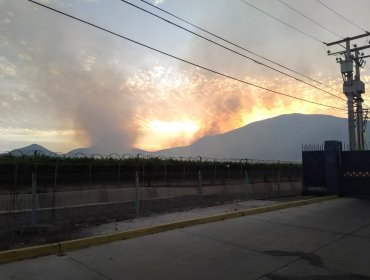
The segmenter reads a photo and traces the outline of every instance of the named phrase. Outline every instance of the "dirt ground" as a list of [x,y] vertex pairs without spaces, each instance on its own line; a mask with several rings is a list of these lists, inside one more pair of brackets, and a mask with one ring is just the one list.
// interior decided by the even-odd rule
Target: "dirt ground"
[[203,217],[225,213],[270,205],[288,201],[312,198],[307,196],[292,196],[290,197],[284,197],[268,200],[236,200],[222,204],[218,203],[213,206],[205,207],[198,207],[190,209],[183,209],[179,211],[153,214],[149,216],[145,216],[127,219],[101,219],[78,224],[45,226],[41,225],[32,227],[26,227],[1,237],[0,242],[0,250],[6,250],[62,241],[105,234],[130,230],[185,220]]

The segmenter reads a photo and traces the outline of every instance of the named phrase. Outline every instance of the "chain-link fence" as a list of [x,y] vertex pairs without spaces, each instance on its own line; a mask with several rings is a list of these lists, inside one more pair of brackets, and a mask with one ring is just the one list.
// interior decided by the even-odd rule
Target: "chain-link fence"
[[0,156],[0,225],[4,232],[26,225],[55,224],[85,222],[96,219],[107,218],[129,218],[135,216],[202,206],[208,206],[238,199],[263,198],[301,194],[301,163],[251,160],[245,159],[225,159],[221,160],[201,158],[173,158],[125,155],[119,156],[115,154],[106,157],[99,155],[86,156],[80,153],[72,157],[66,157],[61,154],[46,156],[35,151],[29,154],[16,155],[9,153]]

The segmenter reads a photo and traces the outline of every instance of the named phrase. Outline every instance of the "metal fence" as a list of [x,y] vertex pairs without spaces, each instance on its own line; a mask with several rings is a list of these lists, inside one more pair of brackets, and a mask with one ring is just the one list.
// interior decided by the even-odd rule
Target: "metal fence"
[[317,194],[338,194],[342,196],[364,197],[369,199],[370,195],[370,150],[350,151],[345,149],[349,148],[338,141],[325,141],[325,145],[311,145],[303,146],[302,156],[303,162],[303,193],[308,195]]
[[303,194],[312,195],[323,195],[327,194],[326,180],[325,157],[324,145],[303,145],[302,148],[302,168],[303,172],[302,176],[303,182]]
[[370,197],[370,153],[369,149],[364,151],[341,151],[341,182],[339,194],[345,196],[365,197],[368,198]]
[[73,157],[67,157],[61,154],[46,156],[39,152],[34,151],[18,155],[12,153],[0,155],[0,227],[7,230],[26,225],[84,222],[104,217],[115,218],[126,218],[158,212],[178,210],[200,206],[206,206],[238,199],[269,197],[296,194],[300,192],[301,174],[301,163],[240,159],[233,159],[179,158],[152,157],[141,155],[126,155],[120,156],[115,154],[108,156],[95,155],[89,156],[78,154]]

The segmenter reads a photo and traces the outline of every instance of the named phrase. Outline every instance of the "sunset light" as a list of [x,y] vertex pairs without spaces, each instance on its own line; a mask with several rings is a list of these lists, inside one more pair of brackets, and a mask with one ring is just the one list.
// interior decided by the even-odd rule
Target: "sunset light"
[[190,136],[197,132],[199,128],[199,127],[196,122],[190,120],[178,121],[173,121],[167,122],[158,120],[154,120],[149,122],[148,125],[149,130],[155,133],[166,134],[167,134],[173,137],[177,135],[182,136]]
[[188,119],[178,121],[166,121],[158,120],[144,121],[140,128],[141,133],[137,140],[135,144],[136,147],[142,149],[152,151],[168,148],[175,145],[179,146],[182,145],[186,145],[192,142],[196,137],[196,135],[199,130],[199,124],[195,121]]
[[0,0],[0,280],[81,279],[255,279],[370,279],[370,228],[369,224],[370,194],[370,0],[74,0]]
[[[141,17],[128,7],[114,1],[106,5],[101,1],[70,1],[70,5],[64,5],[57,1],[52,0],[47,2],[66,12],[95,23],[150,47],[149,49],[90,26],[48,12],[44,9],[32,9],[16,1],[0,2],[3,20],[0,47],[1,114],[0,131],[6,131],[0,137],[0,152],[33,143],[39,143],[53,150],[63,152],[82,147],[99,147],[99,153],[124,153],[136,148],[151,151],[189,145],[203,137],[225,133],[251,123],[284,114],[298,113],[307,114],[324,114],[346,118],[346,110],[332,108],[346,108],[346,101],[326,92],[343,97],[341,76],[338,67],[323,49],[322,44],[261,16],[260,14],[236,5],[228,7],[215,6],[214,17],[202,12],[206,5],[201,1],[192,1],[187,4],[180,1],[157,1],[161,6],[169,8],[194,22],[202,18],[201,24],[205,30],[211,30],[248,50],[241,56],[169,24],[155,20],[149,15]],[[334,39],[324,30],[315,32],[308,30],[310,34],[329,41]],[[104,23],[90,12],[92,8],[110,15]],[[299,4],[304,8],[310,9],[315,5],[306,0]],[[365,69],[361,78],[368,84],[370,78]],[[285,10],[282,6],[274,12],[285,17]],[[255,28],[254,24],[266,27],[263,31]],[[194,7],[199,7],[199,15],[194,14]],[[32,21],[35,26],[31,30],[28,23]],[[44,22],[53,22],[53,28]],[[252,26],[248,19],[254,20]],[[369,99],[364,95],[365,103]]]

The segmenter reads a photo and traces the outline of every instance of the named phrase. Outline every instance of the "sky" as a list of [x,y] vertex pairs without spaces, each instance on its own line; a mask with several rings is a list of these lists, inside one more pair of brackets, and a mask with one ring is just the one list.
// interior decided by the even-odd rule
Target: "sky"
[[[203,136],[224,133],[256,121],[288,113],[323,114],[346,117],[346,111],[329,108],[292,99],[245,84],[185,63],[46,9],[26,0],[0,0],[0,151],[7,151],[35,143],[57,152],[66,152],[76,148],[94,146],[100,153],[124,153],[136,148],[152,151],[190,144]],[[342,79],[335,57],[327,55],[327,47],[321,42],[332,42],[340,38],[290,9],[278,0],[246,0],[251,4],[319,40],[307,36],[269,17],[239,0],[147,0],[155,5],[236,44],[330,86],[330,89],[229,45],[138,0],[126,0],[132,3],[259,61],[267,64],[342,97],[341,91]],[[241,80],[287,94],[336,107],[345,108],[346,102],[233,53],[118,0],[37,0],[39,2],[151,47]],[[284,2],[342,37],[364,34],[362,30],[334,14],[314,0],[284,0]],[[370,1],[320,0],[324,4],[340,13],[365,30],[370,30],[368,19]],[[370,79],[368,66],[362,70],[362,79],[367,87]],[[358,44],[369,43],[369,38],[362,38]]]

